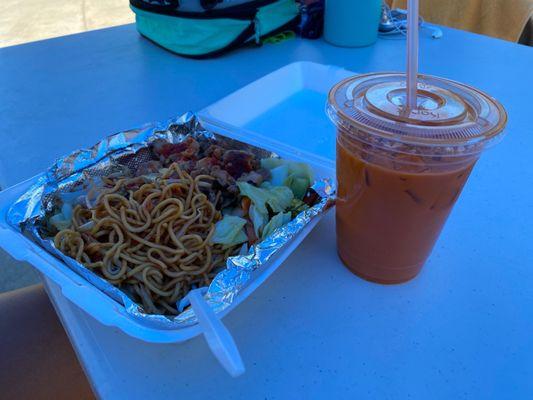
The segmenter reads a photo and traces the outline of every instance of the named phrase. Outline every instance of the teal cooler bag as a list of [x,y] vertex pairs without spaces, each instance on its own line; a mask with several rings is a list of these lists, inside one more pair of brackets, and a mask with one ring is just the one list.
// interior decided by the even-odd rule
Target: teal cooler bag
[[130,0],[130,6],[136,16],[136,25],[140,34],[166,49],[182,56],[197,58],[206,58],[216,56],[241,46],[247,43],[255,43],[260,44],[262,38],[287,30],[295,30],[299,22],[299,7],[296,0],[258,0],[252,1],[232,0]]

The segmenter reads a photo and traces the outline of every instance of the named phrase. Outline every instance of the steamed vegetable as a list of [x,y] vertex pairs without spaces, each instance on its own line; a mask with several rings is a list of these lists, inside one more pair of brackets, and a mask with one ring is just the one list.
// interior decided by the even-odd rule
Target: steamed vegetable
[[307,191],[310,186],[310,180],[306,177],[299,177],[295,175],[291,175],[285,180],[284,184],[291,189],[293,193],[295,198],[301,200],[303,199]]
[[64,229],[68,229],[71,225],[71,223],[73,208],[70,203],[65,202],[62,206],[60,212],[52,216],[49,220],[50,225],[51,225],[59,231]]
[[273,158],[265,158],[261,159],[260,163],[261,167],[266,169],[271,170],[282,165],[287,164],[287,161],[284,160],[280,158],[275,158],[271,157]]
[[254,228],[255,233],[257,237],[261,237],[261,233],[264,227],[268,222],[268,214],[266,213],[261,213],[253,204],[250,208],[249,212],[249,216]]
[[261,159],[261,167],[267,169],[271,172],[271,182],[273,186],[279,186],[283,185],[291,189],[295,198],[302,200],[313,181],[313,173],[310,167],[306,163],[296,162],[273,158]]
[[211,239],[212,243],[217,244],[222,244],[226,248],[248,241],[247,236],[243,228],[246,224],[246,220],[237,216],[225,215],[222,220],[218,221],[215,226],[215,231]]
[[285,213],[279,213],[274,216],[263,229],[261,237],[263,239],[268,236],[272,233],[278,228],[291,221],[291,215],[290,211]]
[[256,210],[263,214],[268,214],[267,204],[274,213],[286,211],[284,210],[289,206],[294,197],[294,196],[291,190],[284,186],[276,186],[269,188],[263,188],[257,187],[245,182],[238,182],[237,184],[240,190],[241,195],[249,198]]
[[263,239],[270,235],[277,229],[289,222],[299,213],[309,208],[302,200],[306,194],[313,180],[313,174],[311,168],[306,163],[294,162],[276,158],[261,159],[261,167],[270,171],[270,179],[257,186],[244,180],[236,182],[242,199],[236,208],[224,210],[224,218],[216,224],[215,234],[212,239],[214,243],[220,243],[228,247],[232,245],[246,242],[252,244],[259,239]]
[[285,165],[281,165],[270,170],[271,176],[271,177],[270,181],[273,186],[282,186],[289,175],[289,167],[286,163]]
[[309,209],[309,205],[308,205],[304,202],[301,200],[297,199],[293,199],[290,206],[288,210],[289,211],[291,212],[293,218],[297,216],[299,213]]

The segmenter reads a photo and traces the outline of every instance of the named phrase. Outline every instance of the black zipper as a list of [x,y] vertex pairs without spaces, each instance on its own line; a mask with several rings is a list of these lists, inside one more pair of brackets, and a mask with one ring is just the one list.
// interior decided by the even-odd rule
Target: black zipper
[[266,6],[274,3],[279,0],[257,0],[225,8],[208,10],[201,12],[189,12],[179,11],[178,9],[165,6],[148,3],[142,0],[130,0],[130,5],[136,8],[146,11],[160,14],[185,18],[198,19],[209,19],[224,18],[249,20],[254,18],[258,8]]

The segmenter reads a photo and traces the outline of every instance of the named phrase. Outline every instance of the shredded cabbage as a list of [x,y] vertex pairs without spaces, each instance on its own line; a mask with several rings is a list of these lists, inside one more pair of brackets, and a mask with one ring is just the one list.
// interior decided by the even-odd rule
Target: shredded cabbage
[[268,169],[270,170],[286,163],[286,161],[280,158],[270,157],[271,158],[267,158],[261,159],[260,164],[262,168]]
[[69,203],[63,203],[62,207],[60,212],[54,215],[49,219],[49,223],[58,230],[61,230],[70,228],[71,224],[73,209],[72,205]]
[[299,213],[309,209],[309,206],[301,200],[297,199],[293,199],[290,206],[288,212],[289,210],[292,214],[293,218],[297,216]]
[[285,209],[289,207],[294,197],[292,191],[288,188],[284,186],[277,186],[269,188],[263,188],[257,187],[245,182],[237,182],[241,195],[248,197],[259,212],[263,214],[268,214],[267,204],[273,212],[277,213],[285,211]]
[[291,175],[285,180],[284,184],[291,189],[296,199],[302,200],[304,197],[311,184],[310,180],[306,177],[298,177],[294,175]]
[[271,182],[273,186],[279,186],[283,185],[288,187],[292,190],[294,197],[301,200],[314,180],[312,169],[306,163],[289,161],[277,158],[267,158],[261,160],[261,165],[262,167],[270,170],[271,176]]
[[215,226],[215,231],[210,241],[215,244],[222,244],[224,248],[226,248],[246,242],[248,239],[243,229],[246,223],[245,219],[235,216],[229,215],[225,215],[222,220],[218,221]]
[[273,233],[277,229],[287,223],[291,221],[291,212],[284,213],[279,213],[274,216],[263,229],[261,238],[263,239],[267,237]]
[[268,220],[268,214],[264,213],[262,213],[253,205],[251,205],[249,211],[249,215],[254,228],[255,233],[258,238],[261,237],[261,233],[264,226],[267,224]]
[[271,176],[271,177],[270,181],[273,186],[282,186],[289,175],[289,167],[286,163],[285,165],[281,165],[270,170]]

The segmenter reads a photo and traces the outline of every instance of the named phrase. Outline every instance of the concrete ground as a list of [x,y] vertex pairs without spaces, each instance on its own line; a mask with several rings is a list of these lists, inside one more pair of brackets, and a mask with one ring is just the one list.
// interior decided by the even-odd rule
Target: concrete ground
[[[65,35],[134,22],[133,14],[129,8],[129,0],[0,0],[0,47],[9,46]],[[28,264],[14,260],[0,249],[0,293],[37,283],[39,279],[38,273]]]
[[0,0],[0,47],[13,45],[65,35],[129,23],[133,22],[134,18],[129,6],[128,0]]
[[32,266],[27,263],[23,263],[15,260],[9,255],[2,250],[0,250],[0,293],[16,289],[34,284],[40,281],[38,273]]

